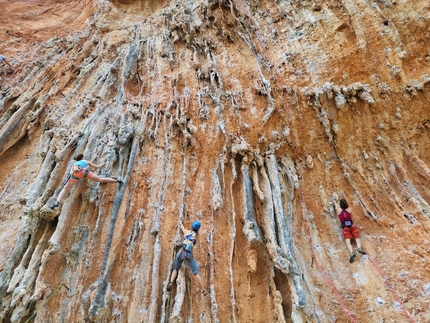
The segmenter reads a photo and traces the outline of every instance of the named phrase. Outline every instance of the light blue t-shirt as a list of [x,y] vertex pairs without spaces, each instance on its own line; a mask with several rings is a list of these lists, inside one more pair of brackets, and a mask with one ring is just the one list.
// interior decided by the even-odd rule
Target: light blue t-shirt
[[5,57],[1,55],[0,56],[0,61],[1,63],[4,59],[5,61]]
[[88,167],[88,163],[82,160],[75,162],[74,165],[79,167],[82,168],[86,168]]

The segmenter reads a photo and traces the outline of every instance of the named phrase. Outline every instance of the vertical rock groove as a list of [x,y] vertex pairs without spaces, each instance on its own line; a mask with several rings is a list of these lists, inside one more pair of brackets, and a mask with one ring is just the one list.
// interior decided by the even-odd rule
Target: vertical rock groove
[[245,215],[244,232],[249,242],[253,245],[257,245],[262,243],[260,231],[257,223],[255,220],[253,198],[252,189],[252,185],[249,176],[249,167],[244,164],[241,166],[241,170],[243,178],[243,199],[244,203],[243,208]]
[[279,243],[281,248],[288,258],[291,264],[291,272],[292,280],[298,305],[303,308],[306,304],[305,297],[301,283],[301,272],[294,258],[293,251],[291,225],[287,222],[291,222],[292,214],[292,208],[291,201],[286,203],[288,207],[286,211],[284,210],[280,183],[277,162],[275,156],[272,154],[266,157],[265,162],[268,172],[268,176],[270,180],[272,189],[272,196],[274,207],[274,211],[277,227],[277,232]]
[[104,307],[104,299],[108,283],[110,268],[112,264],[108,264],[108,260],[110,253],[115,228],[115,224],[117,219],[120,208],[124,198],[125,190],[129,181],[138,148],[139,142],[138,136],[132,137],[132,145],[129,154],[128,163],[123,183],[119,188],[114,198],[110,223],[109,234],[103,258],[100,275],[97,286],[97,291],[90,309],[91,320],[97,320],[97,318],[100,314],[100,309]]

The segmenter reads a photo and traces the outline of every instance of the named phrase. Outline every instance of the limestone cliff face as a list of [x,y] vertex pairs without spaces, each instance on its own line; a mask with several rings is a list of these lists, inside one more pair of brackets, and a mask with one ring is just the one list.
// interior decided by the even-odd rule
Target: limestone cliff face
[[[281,0],[111,1],[102,0],[68,1],[40,0],[23,2],[0,0],[0,51],[15,68],[12,74],[2,66],[0,106],[0,215],[0,322],[361,322],[429,322],[430,270],[430,186],[430,3],[426,0]],[[183,265],[172,292],[166,290],[181,235],[178,224],[190,225],[197,218],[203,224],[194,253],[205,285],[212,289],[208,298],[202,296],[188,266]],[[122,178],[124,185],[81,181],[58,211],[50,210],[66,179],[75,154],[80,153],[95,163],[105,163],[97,174]],[[359,256],[351,265],[333,204],[343,197],[349,201],[367,256]]]

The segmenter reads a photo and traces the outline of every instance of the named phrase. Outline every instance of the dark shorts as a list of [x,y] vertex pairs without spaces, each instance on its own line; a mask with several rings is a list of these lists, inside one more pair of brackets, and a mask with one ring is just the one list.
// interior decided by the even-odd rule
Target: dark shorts
[[193,256],[192,252],[185,252],[181,247],[181,250],[177,253],[176,258],[175,266],[175,270],[179,270],[184,260],[187,260],[188,264],[191,269],[193,274],[195,275],[198,274],[198,269],[197,264]]
[[72,183],[76,183],[82,178],[90,178],[95,174],[88,170],[84,172],[79,171],[72,173],[74,174],[70,176],[69,181]]
[[344,239],[351,239],[352,237],[355,239],[356,239],[360,238],[358,228],[353,224],[352,226],[348,228],[349,227],[344,227],[342,233],[344,237]]

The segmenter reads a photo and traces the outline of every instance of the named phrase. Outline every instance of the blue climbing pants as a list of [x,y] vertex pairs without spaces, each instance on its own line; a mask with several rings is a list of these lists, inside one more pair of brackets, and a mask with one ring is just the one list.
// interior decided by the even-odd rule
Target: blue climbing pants
[[198,269],[197,264],[193,256],[192,250],[191,252],[185,251],[184,251],[182,247],[181,250],[177,253],[176,258],[175,266],[175,270],[179,270],[184,260],[187,260],[188,264],[192,271],[194,275],[198,274]]

